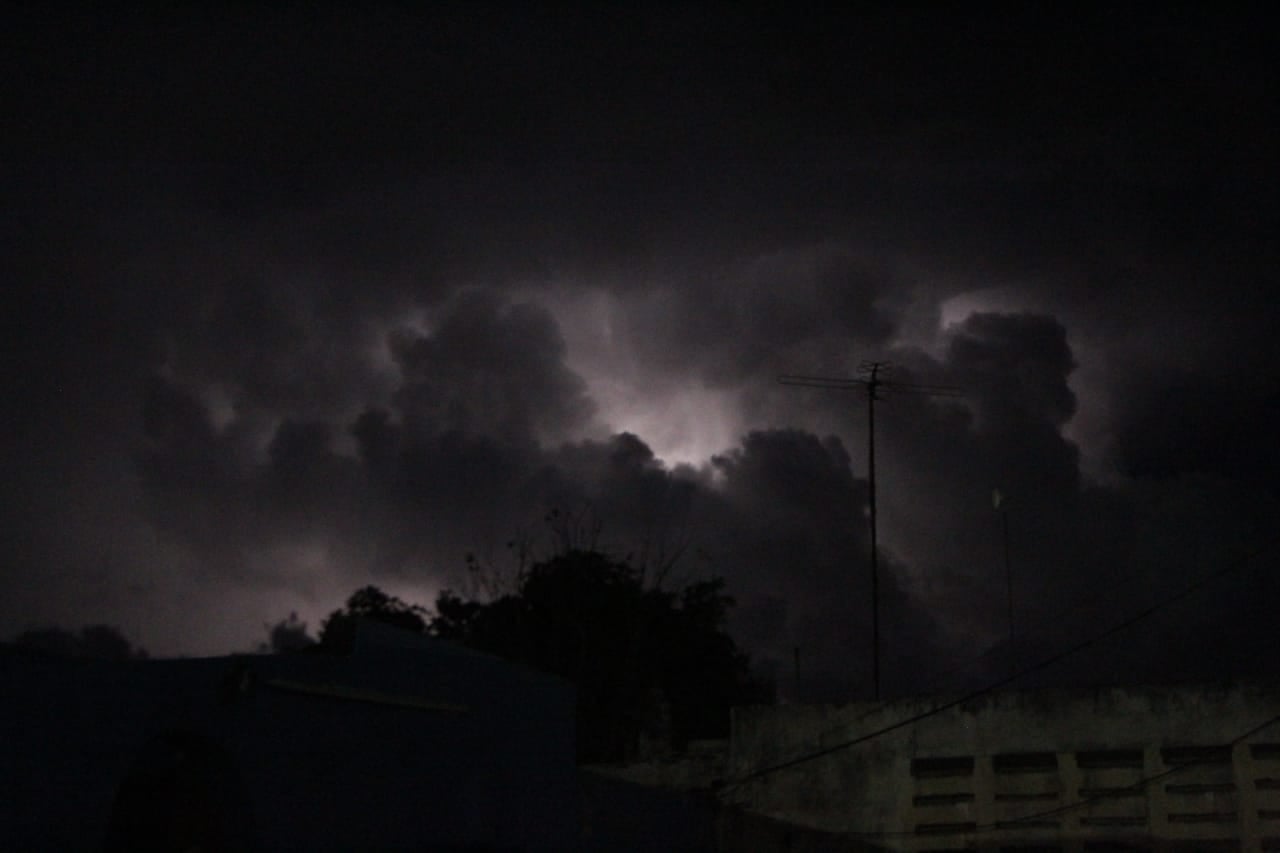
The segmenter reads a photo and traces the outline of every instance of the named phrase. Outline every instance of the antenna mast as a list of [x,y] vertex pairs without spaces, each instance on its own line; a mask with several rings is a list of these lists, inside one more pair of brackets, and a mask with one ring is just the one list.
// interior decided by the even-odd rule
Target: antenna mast
[[963,396],[961,389],[950,386],[887,381],[880,378],[880,371],[891,367],[887,361],[863,361],[857,370],[867,378],[851,378],[787,374],[777,377],[781,384],[837,390],[866,390],[868,421],[868,514],[870,538],[873,686],[874,699],[878,701],[881,694],[879,592],[875,452],[875,401],[885,399],[876,395],[879,388],[883,388],[928,396],[949,397]]

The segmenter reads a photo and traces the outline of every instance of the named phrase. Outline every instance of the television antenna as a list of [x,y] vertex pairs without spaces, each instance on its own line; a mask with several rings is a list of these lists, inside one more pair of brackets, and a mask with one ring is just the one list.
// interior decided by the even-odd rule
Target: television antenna
[[962,389],[952,386],[903,382],[881,379],[881,372],[890,369],[890,363],[882,361],[863,361],[858,368],[859,377],[784,374],[777,377],[780,384],[843,391],[855,391],[865,393],[867,401],[868,423],[868,514],[869,520],[872,592],[872,647],[874,699],[878,701],[881,693],[880,662],[879,587],[878,564],[875,453],[875,402],[885,400],[877,394],[882,389],[934,397],[962,397]]

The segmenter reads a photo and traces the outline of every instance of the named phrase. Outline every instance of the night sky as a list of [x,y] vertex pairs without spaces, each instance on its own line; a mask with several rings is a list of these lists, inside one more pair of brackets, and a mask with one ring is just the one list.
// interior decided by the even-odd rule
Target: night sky
[[782,372],[854,377],[864,360],[891,362],[884,379],[962,387],[962,399],[885,392],[875,409],[886,691],[937,689],[1006,672],[1002,649],[952,673],[1007,635],[1001,520],[991,490],[1005,494],[1019,646],[1024,663],[1090,635],[1258,548],[1263,554],[1134,628],[1042,675],[1047,680],[1207,678],[1264,671],[1280,590],[1273,538],[1280,529],[1280,301],[1277,297],[1277,44],[1262,19],[1209,11],[882,12],[862,16],[647,6],[634,10],[465,4],[424,15],[321,6],[302,12],[51,15],[6,24],[3,55],[2,191],[4,536],[0,538],[0,637],[35,626],[110,623],[157,656],[251,650],[291,610],[315,625],[364,583],[428,605],[441,588],[472,591],[465,555],[508,577],[521,547],[551,553],[550,510],[600,528],[598,545],[654,567],[679,552],[667,584],[722,574],[735,598],[734,637],[790,691],[796,647],[811,696],[866,695],[870,685],[865,397],[779,384]]

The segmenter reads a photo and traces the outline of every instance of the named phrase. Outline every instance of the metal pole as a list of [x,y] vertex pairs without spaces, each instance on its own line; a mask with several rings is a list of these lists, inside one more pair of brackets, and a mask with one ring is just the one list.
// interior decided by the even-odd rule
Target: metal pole
[[867,384],[868,396],[868,477],[870,540],[871,555],[873,654],[873,681],[874,699],[878,701],[880,697],[880,637],[879,614],[876,497],[874,427],[874,403],[876,399],[877,375],[880,364],[872,364],[870,379]]
[[1015,632],[1014,626],[1013,595],[1009,542],[1009,534],[1007,510],[1002,507],[1000,511],[1002,522],[1004,557],[1006,573],[1007,611],[1009,643],[1009,662],[1011,674],[1016,673],[1017,667],[1014,642]]
[[790,374],[779,376],[779,381],[785,384],[839,390],[851,390],[864,386],[868,396],[868,506],[871,544],[873,664],[874,697],[878,700],[880,696],[880,641],[877,521],[874,436],[874,405],[877,389],[882,386],[911,393],[940,397],[964,396],[961,389],[949,386],[883,381],[879,379],[879,369],[888,366],[886,362],[864,362],[859,368],[859,373],[868,373],[869,377],[864,379]]

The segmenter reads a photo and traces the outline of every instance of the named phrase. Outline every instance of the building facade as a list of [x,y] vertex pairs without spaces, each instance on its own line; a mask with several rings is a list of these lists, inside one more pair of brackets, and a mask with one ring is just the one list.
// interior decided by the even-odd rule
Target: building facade
[[0,653],[0,850],[44,851],[253,850],[562,851],[580,846],[579,781],[574,761],[574,692],[567,683],[470,650],[370,623],[361,628],[352,655],[270,655],[111,663],[50,658],[9,648]]
[[836,706],[781,706],[734,709],[727,801],[752,812],[896,850],[941,851],[1280,850],[1280,685],[1255,683],[1242,685],[1029,690],[990,693],[932,714],[952,700],[936,697]]

